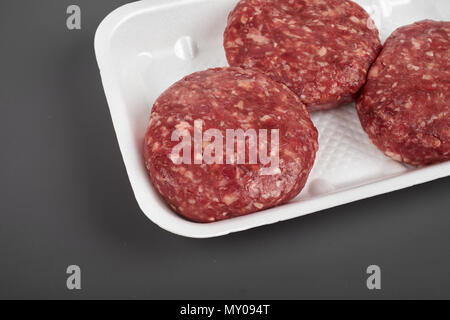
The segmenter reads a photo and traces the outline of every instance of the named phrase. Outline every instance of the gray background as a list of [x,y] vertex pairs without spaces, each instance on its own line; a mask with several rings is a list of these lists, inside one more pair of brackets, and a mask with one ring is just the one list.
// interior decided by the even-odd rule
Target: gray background
[[[93,38],[96,27],[109,12],[127,1],[89,0],[66,1],[56,0],[30,1],[2,0],[0,6],[0,137],[1,141],[0,164],[0,298],[117,298],[186,299],[209,298],[229,299],[252,298],[260,299],[341,298],[450,298],[450,215],[449,178],[336,208],[290,221],[210,240],[198,240],[179,237],[162,230],[147,219],[138,207],[132,193],[118,148],[93,51]],[[67,31],[65,24],[67,5],[77,3],[82,9],[82,31]],[[371,263],[382,267],[382,291],[367,291],[365,269]],[[66,290],[66,267],[72,263],[82,267],[82,291]]]

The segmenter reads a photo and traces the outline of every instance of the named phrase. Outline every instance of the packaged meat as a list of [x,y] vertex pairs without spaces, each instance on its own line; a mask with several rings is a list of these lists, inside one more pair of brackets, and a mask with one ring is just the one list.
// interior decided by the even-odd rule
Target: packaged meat
[[365,10],[357,4],[349,0],[241,0],[229,16],[227,26],[224,36],[224,45],[228,61],[231,66],[240,66],[246,68],[257,68],[279,82],[283,83],[296,93],[307,106],[310,111],[333,108],[352,101],[355,95],[363,85],[367,76],[367,71],[381,49],[378,30],[373,21]]
[[388,38],[380,55],[370,70],[367,82],[357,103],[357,108],[361,123],[373,143],[385,154],[395,160],[417,166],[441,162],[450,160],[450,22],[440,22],[429,20],[425,20],[398,29]]
[[145,162],[154,186],[175,211],[188,219],[199,222],[212,222],[243,215],[275,206],[286,202],[297,196],[304,186],[312,168],[318,147],[317,132],[305,107],[296,95],[283,85],[272,80],[258,71],[235,68],[215,68],[189,75],[176,83],[163,93],[154,104],[144,144]]

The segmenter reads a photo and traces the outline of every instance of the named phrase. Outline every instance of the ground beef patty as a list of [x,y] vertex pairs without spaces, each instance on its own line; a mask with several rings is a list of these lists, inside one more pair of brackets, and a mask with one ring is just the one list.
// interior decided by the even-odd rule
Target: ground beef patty
[[[295,197],[303,188],[314,162],[318,146],[318,134],[305,107],[296,95],[285,86],[274,81],[258,71],[238,68],[217,68],[189,75],[169,88],[158,98],[153,107],[144,145],[145,164],[155,187],[174,210],[190,220],[201,222],[210,222],[243,215],[281,204]],[[270,146],[276,139],[271,130],[279,129],[279,165],[275,168],[269,164],[263,165],[259,155],[256,163],[251,164],[250,157],[251,139],[245,139],[245,162],[238,165],[237,153],[230,153],[235,156],[234,160],[228,163],[227,158],[226,142],[223,140],[223,164],[218,161],[209,164],[201,157],[211,145],[204,139],[200,146],[200,152],[194,150],[194,128],[198,128],[200,122],[204,136],[209,129],[217,129],[225,138],[228,130],[241,130],[248,133],[253,129],[257,132],[261,129],[267,129],[267,145],[260,132],[256,144],[258,152],[267,147],[267,155],[275,156],[275,148]],[[192,152],[173,152],[182,139],[174,135],[174,131],[183,132],[191,147]],[[192,160],[191,164],[179,162],[187,153]],[[234,138],[232,144],[234,150]]]
[[369,72],[368,81],[364,88],[357,104],[358,113],[363,127],[374,144],[388,156],[396,160],[417,166],[450,160],[450,22],[438,22],[426,20],[397,29],[388,39],[381,54]]
[[354,2],[346,0],[242,0],[230,14],[224,36],[224,45],[228,61],[231,66],[259,69],[277,81],[283,83],[296,93],[307,106],[309,111],[332,108],[353,100],[354,96],[365,83],[368,69],[375,59],[381,48],[378,31],[366,11]]

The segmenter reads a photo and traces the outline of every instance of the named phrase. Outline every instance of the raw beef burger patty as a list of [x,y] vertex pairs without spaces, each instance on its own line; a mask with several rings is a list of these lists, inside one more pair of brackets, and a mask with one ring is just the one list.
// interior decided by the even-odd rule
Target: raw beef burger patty
[[[283,85],[275,82],[258,71],[238,68],[218,68],[191,74],[173,85],[158,98],[153,107],[144,145],[145,166],[148,170],[153,184],[162,196],[176,212],[191,220],[199,222],[210,222],[243,215],[281,204],[295,197],[303,188],[314,162],[318,146],[318,134],[305,107],[296,95]],[[226,129],[234,130],[241,129],[246,133],[250,129],[267,129],[267,156],[276,150],[271,145],[272,129],[279,129],[279,167],[273,168],[270,164],[262,165],[258,155],[258,161],[249,164],[249,139],[246,139],[246,164],[226,164]],[[194,164],[194,160],[200,153],[194,153],[194,124],[201,120],[203,134],[207,129],[217,129],[223,136],[223,165],[219,161],[207,165],[204,159],[198,164]],[[189,134],[192,147],[192,164],[176,164],[185,156],[184,152],[173,154],[173,148],[180,144],[180,140],[172,141],[172,134],[177,129]],[[209,145],[203,139],[203,151]],[[257,144],[263,140],[260,133]],[[263,168],[271,174],[263,174]]]
[[231,66],[259,69],[277,81],[283,83],[296,93],[307,106],[309,111],[333,108],[353,100],[354,96],[365,83],[368,69],[376,58],[381,48],[378,31],[366,11],[354,2],[346,0],[242,0],[230,14],[224,36],[224,45],[228,61]]
[[388,39],[381,54],[369,72],[368,81],[364,88],[357,104],[358,113],[363,127],[374,144],[388,156],[398,161],[418,166],[450,160],[450,22],[438,22],[426,20],[397,29]]

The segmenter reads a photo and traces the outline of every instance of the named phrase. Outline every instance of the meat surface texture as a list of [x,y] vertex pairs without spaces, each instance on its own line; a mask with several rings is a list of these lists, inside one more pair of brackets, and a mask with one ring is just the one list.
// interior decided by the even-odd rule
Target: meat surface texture
[[[168,89],[158,98],[153,107],[144,145],[145,164],[154,187],[175,211],[190,220],[198,222],[211,222],[244,215],[282,204],[292,199],[300,193],[312,168],[318,148],[318,132],[311,121],[305,106],[296,95],[285,86],[274,81],[258,71],[238,68],[216,68],[192,74],[179,81]],[[250,139],[245,140],[246,161],[238,163],[236,153],[233,162],[227,163],[227,151],[223,142],[223,160],[212,163],[194,163],[199,154],[192,146],[192,163],[178,163],[184,153],[173,153],[174,147],[180,143],[180,139],[173,139],[173,131],[180,130],[189,136],[189,140],[194,146],[195,124],[201,123],[203,132],[216,128],[225,138],[227,130],[241,129],[245,132],[254,129],[257,133],[261,129],[267,129],[267,154],[273,155],[275,150],[272,146],[272,130],[279,130],[279,165],[273,169],[269,163],[263,164],[258,156],[257,163],[250,163]],[[202,141],[201,152],[205,153],[213,141]],[[257,149],[261,151],[261,133],[258,138]]]
[[450,22],[441,22],[425,20],[397,29],[387,40],[382,52],[369,72],[368,81],[362,92],[357,104],[357,110],[363,127],[374,144],[388,156],[395,160],[409,164],[419,166],[446,161],[450,159]]
[[347,0],[241,0],[229,16],[224,36],[224,45],[228,61],[231,66],[259,69],[276,81],[283,83],[299,96],[310,111],[334,108],[354,100],[355,95],[365,83],[368,70],[381,49],[378,30],[365,10],[355,3]]

